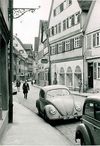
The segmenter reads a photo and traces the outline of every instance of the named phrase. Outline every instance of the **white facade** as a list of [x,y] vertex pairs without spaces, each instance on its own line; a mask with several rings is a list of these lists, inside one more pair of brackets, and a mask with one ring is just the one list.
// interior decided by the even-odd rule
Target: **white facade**
[[[54,0],[53,3],[51,12],[49,20],[49,40],[51,56],[50,55],[51,65],[51,76],[52,84],[54,83],[54,79],[57,78],[57,84],[64,84],[72,89],[79,90],[79,85],[81,81],[83,87],[83,36],[83,27],[86,19],[87,13],[86,11],[82,11],[82,9],[79,4],[77,0]],[[59,8],[60,6],[60,10]],[[60,25],[60,29],[59,27]]]
[[95,89],[100,89],[100,0],[96,0],[93,4],[90,12],[88,18],[89,16],[89,18],[86,28],[86,45],[85,56],[87,61],[87,65],[88,71],[87,78],[89,86]]

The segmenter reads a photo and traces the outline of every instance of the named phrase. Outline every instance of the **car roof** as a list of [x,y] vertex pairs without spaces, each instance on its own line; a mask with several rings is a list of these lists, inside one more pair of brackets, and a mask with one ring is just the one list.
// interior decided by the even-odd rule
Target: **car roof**
[[69,90],[65,85],[47,85],[49,86],[45,86],[40,89],[43,89],[46,93],[48,90],[59,89],[63,88]]
[[89,100],[93,101],[97,101],[100,102],[100,93],[95,94],[91,95],[86,98],[86,101],[91,101]]

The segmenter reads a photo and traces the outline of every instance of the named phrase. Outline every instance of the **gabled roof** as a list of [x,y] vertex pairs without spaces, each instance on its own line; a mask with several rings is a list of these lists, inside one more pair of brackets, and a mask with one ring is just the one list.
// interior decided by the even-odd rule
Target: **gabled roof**
[[81,11],[89,11],[92,1],[93,0],[77,0],[81,9],[83,10]]
[[90,8],[88,13],[86,22],[84,26],[83,31],[85,32],[89,21],[90,19],[91,14],[95,4],[96,0],[93,0]]
[[24,53],[20,54],[25,58],[29,57],[28,56],[28,55],[25,50],[24,45],[18,37],[14,36],[14,38],[15,38],[18,43],[19,41],[19,43],[21,47],[22,48],[14,46],[15,49],[19,52],[23,51],[22,52]]
[[48,21],[46,20],[40,20],[39,29],[39,36],[38,34],[39,42],[41,42],[42,44],[43,40],[43,34],[45,31],[45,35],[47,32],[46,32],[48,28]]

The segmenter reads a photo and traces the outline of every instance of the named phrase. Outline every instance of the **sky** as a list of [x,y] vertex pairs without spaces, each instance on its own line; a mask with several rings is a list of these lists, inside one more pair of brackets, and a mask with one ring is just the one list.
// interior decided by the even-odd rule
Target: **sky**
[[50,11],[51,3],[52,0],[14,0],[14,5],[13,3],[14,8],[38,8],[39,5],[41,7],[33,13],[29,12],[25,13],[24,15],[19,18],[13,20],[13,34],[17,36],[22,42],[24,45],[25,43],[32,44],[33,46],[33,50],[34,48],[34,38],[38,36],[39,28],[39,21],[42,20],[48,20],[49,15]]

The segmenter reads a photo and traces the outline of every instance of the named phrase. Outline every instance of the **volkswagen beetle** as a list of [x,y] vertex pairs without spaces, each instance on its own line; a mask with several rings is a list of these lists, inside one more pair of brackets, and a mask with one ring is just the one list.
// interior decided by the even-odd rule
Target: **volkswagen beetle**
[[85,103],[84,101],[83,112],[82,119],[81,123],[77,126],[76,131],[75,138],[76,142],[78,138],[80,140],[80,144],[83,145],[100,145],[100,94],[98,94],[94,95],[96,94],[92,95],[86,98]]
[[62,85],[48,85],[50,86],[46,86],[40,89],[39,98],[40,99],[36,100],[36,105],[38,112],[38,114],[42,116],[46,121],[50,121],[62,119],[67,120],[65,119],[79,118],[83,115],[82,114],[80,106],[76,105],[75,106],[74,98],[71,94],[69,90],[66,86]]

